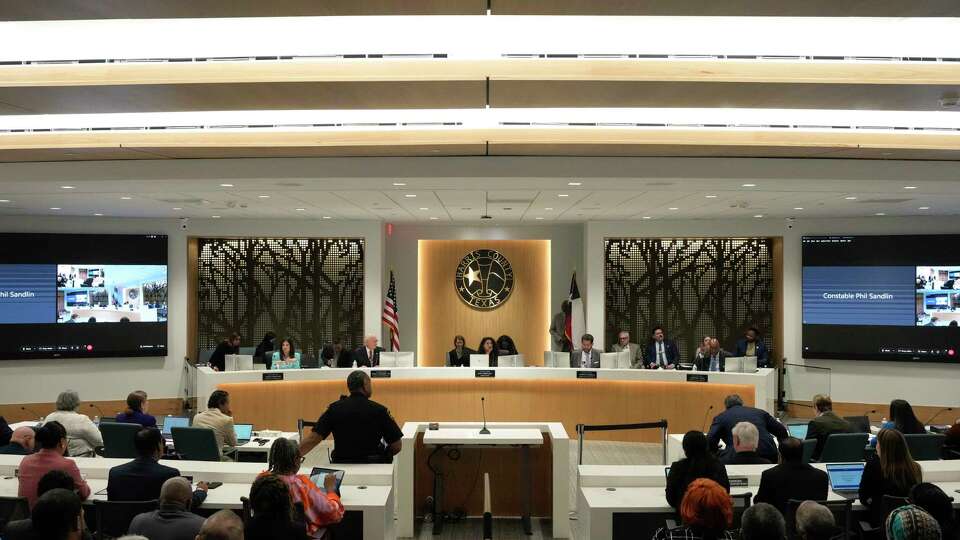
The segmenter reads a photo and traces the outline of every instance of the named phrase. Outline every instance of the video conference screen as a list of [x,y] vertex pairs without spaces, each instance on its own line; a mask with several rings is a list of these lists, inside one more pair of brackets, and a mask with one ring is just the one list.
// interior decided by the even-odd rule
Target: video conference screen
[[0,233],[0,346],[0,359],[141,356],[164,356],[167,351],[167,236],[161,235],[25,234]]
[[960,256],[960,235],[904,235],[900,236],[812,236],[802,238],[802,275],[803,317],[802,346],[804,358],[818,358],[957,362],[960,345]]

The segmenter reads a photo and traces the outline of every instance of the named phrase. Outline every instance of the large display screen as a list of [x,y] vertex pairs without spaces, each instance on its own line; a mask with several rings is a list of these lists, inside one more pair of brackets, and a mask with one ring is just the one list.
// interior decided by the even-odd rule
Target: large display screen
[[900,236],[812,236],[802,238],[803,358],[821,358],[957,362],[960,345],[960,256],[960,235],[904,235]]
[[29,234],[0,233],[0,352],[0,359],[33,358],[144,356],[161,356],[167,353],[167,237],[162,235]]

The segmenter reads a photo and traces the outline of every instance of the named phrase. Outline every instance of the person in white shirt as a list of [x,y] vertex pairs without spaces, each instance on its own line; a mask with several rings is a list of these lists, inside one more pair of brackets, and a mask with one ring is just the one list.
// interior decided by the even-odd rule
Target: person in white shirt
[[229,457],[223,456],[222,451],[224,447],[231,448],[236,447],[238,443],[234,426],[228,391],[216,390],[211,394],[207,404],[208,408],[194,416],[193,427],[205,427],[213,430],[218,446],[221,450],[221,461],[229,461]]
[[581,349],[572,351],[570,355],[570,368],[600,368],[600,355],[599,351],[593,348],[594,337],[590,334],[584,334],[581,339]]
[[89,417],[78,412],[79,407],[81,402],[78,393],[72,390],[67,390],[60,393],[56,402],[57,411],[50,414],[44,419],[44,423],[55,421],[59,422],[64,428],[67,434],[68,452],[71,457],[91,457],[95,455],[94,449],[103,446],[103,440],[98,427],[93,423]]

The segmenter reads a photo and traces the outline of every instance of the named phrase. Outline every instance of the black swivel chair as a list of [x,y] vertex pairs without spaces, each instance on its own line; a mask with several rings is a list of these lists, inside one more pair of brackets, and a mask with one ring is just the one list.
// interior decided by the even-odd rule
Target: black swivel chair
[[96,522],[97,528],[96,539],[101,540],[109,538],[118,538],[126,535],[133,518],[141,513],[152,512],[158,508],[158,500],[125,502],[93,500],[93,504],[96,515]]
[[937,433],[929,433],[925,434],[908,434],[904,435],[905,440],[913,458],[918,461],[937,460],[941,460],[944,443],[947,437],[943,434]]
[[888,495],[884,495],[882,499],[881,506],[882,512],[878,526],[874,528],[871,523],[861,520],[859,524],[861,531],[861,538],[866,539],[880,539],[885,537],[884,525],[887,518],[892,511],[901,506],[910,504],[909,499],[904,497],[897,497]]
[[174,443],[175,451],[184,459],[198,461],[221,461],[221,453],[214,432],[211,428],[199,427],[172,427],[171,432]]
[[135,447],[135,436],[142,428],[140,424],[120,423],[101,423],[99,427],[104,443],[102,455],[106,458],[135,458],[138,454]]
[[865,449],[870,437],[865,433],[835,433],[829,435],[827,439],[820,457],[819,461],[823,463],[835,463],[858,462],[864,461]]
[[30,518],[30,510],[28,500],[24,497],[0,497],[0,533],[4,530],[9,522]]
[[870,422],[869,417],[864,415],[865,416],[847,416],[842,418],[851,425],[851,432],[856,433],[870,433]]

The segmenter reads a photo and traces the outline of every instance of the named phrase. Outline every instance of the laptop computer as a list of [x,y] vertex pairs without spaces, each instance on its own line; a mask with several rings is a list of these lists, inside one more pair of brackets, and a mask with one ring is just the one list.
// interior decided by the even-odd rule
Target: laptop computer
[[795,424],[788,424],[787,427],[790,436],[798,439],[803,440],[807,438],[809,424],[804,423],[802,424],[799,423]]
[[237,439],[237,444],[242,445],[247,443],[252,439],[253,425],[251,424],[234,424],[234,428]]
[[311,471],[310,478],[321,490],[325,491],[324,486],[324,479],[327,474],[335,474],[336,480],[334,491],[339,495],[340,493],[340,487],[344,477],[345,471],[341,470],[318,467],[314,467]]
[[172,438],[171,429],[174,427],[190,427],[190,417],[166,416],[163,420],[162,429],[161,431],[165,438]]
[[841,464],[827,464],[826,466],[831,488],[835,492],[839,494],[844,494],[857,493],[859,488],[865,464],[863,463],[843,463]]

